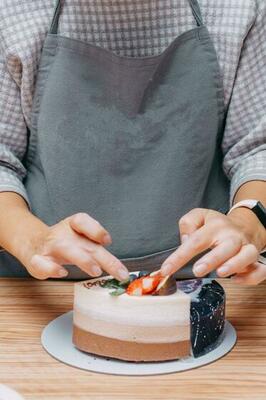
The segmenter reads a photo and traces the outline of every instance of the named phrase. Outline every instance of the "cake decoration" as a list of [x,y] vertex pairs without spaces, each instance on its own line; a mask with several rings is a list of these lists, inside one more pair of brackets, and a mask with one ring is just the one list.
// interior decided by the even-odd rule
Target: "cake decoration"
[[221,285],[213,280],[202,285],[199,293],[196,299],[192,300],[191,305],[191,342],[193,355],[196,357],[203,355],[212,350],[217,344],[218,339],[222,339],[222,334],[224,329],[225,317],[225,294]]
[[181,290],[186,293],[190,293],[194,292],[202,286],[202,279],[190,279],[188,280],[184,280],[178,281],[176,282],[177,288]]
[[177,290],[176,284],[176,280],[172,276],[168,276],[164,277],[157,271],[151,273],[143,271],[137,273],[133,273],[129,275],[129,279],[126,281],[120,281],[114,278],[106,279],[102,279],[95,282],[88,286],[87,281],[83,284],[88,288],[89,288],[95,285],[98,285],[104,288],[113,289],[115,290],[108,292],[113,296],[118,296],[124,293],[132,296],[155,295],[164,296],[172,294]]
[[151,273],[145,272],[132,272],[126,282],[120,282],[110,276],[92,279],[75,284],[73,330],[73,342],[76,347],[86,352],[111,358],[137,362],[164,361],[192,356],[199,357],[214,349],[222,339],[225,319],[225,293],[222,287],[213,279],[195,279],[183,281],[175,281],[174,276],[162,277],[156,271]]

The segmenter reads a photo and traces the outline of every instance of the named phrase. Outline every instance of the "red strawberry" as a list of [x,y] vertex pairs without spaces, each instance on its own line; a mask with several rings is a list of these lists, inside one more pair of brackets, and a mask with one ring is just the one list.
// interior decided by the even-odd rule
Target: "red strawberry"
[[160,282],[161,278],[161,277],[158,273],[157,275],[150,277],[152,276],[144,277],[144,278],[142,282],[142,286],[143,294],[149,294],[153,292],[157,287]]
[[142,279],[144,278],[140,278],[135,280],[130,283],[126,290],[127,295],[140,296],[142,295]]
[[125,292],[129,295],[141,296],[142,295],[150,294],[154,291],[155,291],[162,278],[160,274],[155,274],[157,275],[149,276],[145,276],[137,279],[130,283]]

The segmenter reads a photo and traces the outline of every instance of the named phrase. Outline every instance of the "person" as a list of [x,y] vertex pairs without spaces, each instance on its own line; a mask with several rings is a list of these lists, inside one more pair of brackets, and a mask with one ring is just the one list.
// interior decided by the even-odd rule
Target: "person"
[[266,244],[265,216],[266,194],[266,3],[262,0],[175,0],[171,1],[119,0],[37,1],[4,0],[0,9],[0,191],[0,276],[32,276],[39,279],[54,278],[80,279],[89,275],[94,277],[106,272],[121,280],[127,279],[129,271],[137,269],[154,270],[159,268],[164,275],[230,277],[237,283],[256,284],[266,279],[266,267],[259,256]]

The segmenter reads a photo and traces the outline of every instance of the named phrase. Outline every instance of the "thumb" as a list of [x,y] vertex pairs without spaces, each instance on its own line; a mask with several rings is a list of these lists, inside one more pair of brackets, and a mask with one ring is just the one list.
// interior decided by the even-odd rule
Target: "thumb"
[[205,221],[208,211],[207,209],[199,208],[195,208],[180,218],[179,222],[178,222],[180,234],[181,242],[182,243],[187,240],[190,234],[191,234],[201,227],[205,224]]
[[38,255],[34,255],[31,259],[30,264],[31,265],[27,268],[29,273],[34,277],[41,280],[44,280],[48,278],[60,278],[65,277],[68,275],[68,271],[60,265],[53,261],[47,257]]

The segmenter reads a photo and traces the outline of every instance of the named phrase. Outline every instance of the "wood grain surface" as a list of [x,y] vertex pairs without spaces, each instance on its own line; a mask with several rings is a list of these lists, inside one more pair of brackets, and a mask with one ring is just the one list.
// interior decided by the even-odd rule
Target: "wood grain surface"
[[227,291],[227,317],[236,328],[238,333],[238,343],[230,354],[217,362],[201,368],[181,373],[150,377],[123,377],[92,373],[72,368],[55,360],[44,351],[40,342],[41,331],[48,322],[72,308],[73,282],[46,281],[42,282],[22,279],[0,279],[0,383],[8,385],[16,390],[27,399],[55,399],[132,400],[177,400],[238,399],[257,400],[266,400],[266,283],[256,287],[238,287],[227,281],[221,282]]

